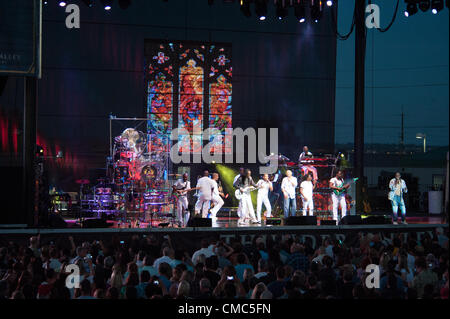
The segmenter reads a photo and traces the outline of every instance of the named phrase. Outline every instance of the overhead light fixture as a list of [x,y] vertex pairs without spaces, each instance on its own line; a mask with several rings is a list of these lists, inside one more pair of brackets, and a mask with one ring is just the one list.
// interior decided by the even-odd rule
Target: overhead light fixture
[[112,6],[112,2],[114,1],[110,0],[101,0],[101,2],[104,8],[104,10],[108,11],[111,10]]
[[333,5],[333,1],[329,0],[326,2],[326,3],[328,7],[331,7]]
[[311,4],[311,17],[313,21],[317,23],[321,19],[322,15],[322,3],[321,1],[313,0]]
[[443,0],[433,0],[431,1],[431,5],[432,13],[435,14],[436,14],[443,9],[444,5]]
[[65,7],[67,3],[64,1],[59,1],[59,6],[61,7]]
[[306,9],[304,5],[304,4],[296,2],[294,6],[294,14],[297,19],[300,23],[302,23],[306,21]]
[[119,7],[123,10],[126,10],[131,4],[131,0],[118,0]]
[[406,9],[404,13],[406,17],[409,17],[417,13],[418,11],[417,7],[416,0],[405,0],[406,5],[407,3]]
[[430,5],[430,0],[419,0],[419,5],[418,3],[419,9],[424,12],[425,12],[429,9],[431,4]]
[[241,0],[240,3],[240,9],[244,15],[244,16],[249,17],[251,16],[250,4],[250,0]]
[[277,0],[276,3],[276,14],[279,20],[281,20],[286,17],[287,17],[288,13],[287,5],[283,3],[288,3],[286,2],[290,0]]
[[255,0],[255,12],[260,21],[264,21],[266,19],[267,13],[267,4],[266,0]]

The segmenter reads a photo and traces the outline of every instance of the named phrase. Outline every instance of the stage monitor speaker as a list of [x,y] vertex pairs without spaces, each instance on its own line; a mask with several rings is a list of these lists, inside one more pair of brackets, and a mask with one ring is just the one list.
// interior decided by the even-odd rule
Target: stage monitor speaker
[[288,226],[297,225],[304,225],[302,226],[308,225],[312,225],[316,226],[317,224],[317,220],[316,216],[291,216],[286,219],[285,220],[285,225],[290,225]]
[[268,225],[281,225],[281,218],[272,217],[268,217],[265,224]]
[[212,220],[209,218],[190,218],[188,222],[187,227],[212,227]]
[[99,218],[96,218],[92,219],[85,219],[82,223],[82,228],[105,228],[109,227],[109,225],[106,220],[106,219]]
[[392,224],[392,220],[391,216],[385,215],[374,215],[366,217],[362,220],[363,222],[363,224],[370,225],[379,225]]
[[49,227],[54,228],[67,228],[67,224],[65,220],[58,214],[49,214],[48,219],[48,221]]
[[320,225],[323,226],[335,226],[336,224],[336,220],[320,220]]
[[362,220],[361,215],[346,215],[340,220],[339,225],[359,225],[363,224]]

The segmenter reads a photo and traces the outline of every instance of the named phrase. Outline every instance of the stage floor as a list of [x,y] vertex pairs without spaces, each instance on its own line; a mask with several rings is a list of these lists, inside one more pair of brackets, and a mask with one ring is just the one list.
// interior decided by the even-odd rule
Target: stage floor
[[[168,220],[154,220],[150,226],[150,222],[141,222],[137,223],[134,221],[128,222],[124,222],[109,220],[108,222],[109,228],[149,228],[156,227],[181,228],[174,223],[172,223]],[[250,228],[279,227],[284,225],[268,225],[263,221],[259,224],[248,224],[242,225],[238,224],[238,218],[234,217],[219,217],[212,221],[212,228]],[[406,218],[407,224],[415,225],[420,224],[444,224],[442,216],[412,216]],[[79,228],[78,220],[74,219],[66,219],[69,228]],[[317,225],[320,225],[320,221],[317,219]]]

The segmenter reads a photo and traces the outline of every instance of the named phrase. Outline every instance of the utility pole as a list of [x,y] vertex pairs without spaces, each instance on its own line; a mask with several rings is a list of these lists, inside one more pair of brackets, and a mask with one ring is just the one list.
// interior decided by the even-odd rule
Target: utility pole
[[366,41],[365,12],[366,0],[355,0],[355,75],[354,110],[354,147],[355,151],[354,156],[354,175],[360,178],[356,184],[356,212],[363,212],[362,197],[362,189],[364,182],[364,114],[365,84],[365,63]]

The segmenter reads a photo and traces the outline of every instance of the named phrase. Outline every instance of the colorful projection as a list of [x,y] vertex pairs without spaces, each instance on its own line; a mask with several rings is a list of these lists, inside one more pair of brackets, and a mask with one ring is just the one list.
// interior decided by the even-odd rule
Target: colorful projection
[[218,130],[216,135],[211,137],[210,141],[214,141],[213,151],[219,153],[231,152],[231,148],[227,146],[227,140],[224,136],[226,128],[232,128],[232,85],[231,46],[193,43],[162,43],[161,41],[147,40],[145,44],[147,96],[147,109],[149,144],[148,148],[152,151],[169,151],[172,144],[169,138],[173,127],[182,128],[184,133],[178,136],[179,151],[188,152],[200,152],[202,146],[209,141],[203,141],[202,131],[207,128],[214,128]]

